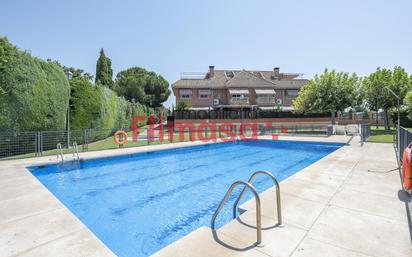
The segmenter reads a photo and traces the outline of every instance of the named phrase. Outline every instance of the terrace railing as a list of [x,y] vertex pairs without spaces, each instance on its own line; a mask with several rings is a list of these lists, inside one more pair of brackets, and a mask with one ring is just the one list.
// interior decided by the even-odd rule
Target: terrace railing
[[231,98],[230,100],[230,104],[235,105],[248,105],[249,103],[249,98],[243,98],[245,99],[237,98]]
[[265,97],[260,96],[259,98],[258,96],[256,100],[258,104],[276,104],[276,97]]

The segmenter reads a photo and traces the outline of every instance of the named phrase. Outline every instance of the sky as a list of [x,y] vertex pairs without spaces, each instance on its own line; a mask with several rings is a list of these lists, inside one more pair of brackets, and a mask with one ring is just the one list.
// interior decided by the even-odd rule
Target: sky
[[[406,0],[344,0],[279,1],[273,0],[206,0],[202,1],[164,0],[73,0],[69,1],[49,0],[0,0],[0,36],[6,36],[10,42],[40,58],[57,60],[64,65],[82,69],[93,74],[100,48],[104,48],[106,55],[111,58],[114,74],[130,67],[139,66],[160,74],[171,83],[179,79],[181,72],[206,72],[209,65],[214,65],[216,69],[237,69],[270,70],[274,67],[280,67],[281,72],[294,72],[305,73],[304,77],[309,79],[326,68],[366,75],[381,67],[391,68],[398,64],[412,74],[412,1]],[[170,106],[175,101],[172,93],[165,105]]]

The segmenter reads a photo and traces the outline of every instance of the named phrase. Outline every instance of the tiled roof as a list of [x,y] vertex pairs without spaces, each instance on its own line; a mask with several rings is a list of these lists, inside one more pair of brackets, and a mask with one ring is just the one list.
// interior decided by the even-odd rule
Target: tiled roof
[[268,80],[267,80],[260,76],[247,71],[240,71],[242,72],[235,73],[234,77],[225,83],[226,87],[250,87],[254,85],[261,87],[273,87],[274,83]]
[[172,88],[229,88],[233,87],[264,88],[293,89],[299,89],[309,81],[306,79],[293,79],[294,75],[290,75],[290,76],[282,80],[282,72],[280,80],[274,78],[274,74],[273,71],[257,71],[235,70],[215,70],[213,77],[209,78],[207,76],[203,79],[181,79],[172,84]]

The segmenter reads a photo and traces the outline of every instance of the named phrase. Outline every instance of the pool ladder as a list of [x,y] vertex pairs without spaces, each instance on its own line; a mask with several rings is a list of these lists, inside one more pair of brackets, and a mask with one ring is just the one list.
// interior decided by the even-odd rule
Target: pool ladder
[[77,142],[73,142],[73,158],[77,160],[78,161],[80,160],[78,148]]
[[57,158],[59,158],[59,155],[62,163],[64,160],[63,152],[61,143],[58,143],[56,149],[57,147]]
[[[76,142],[73,142],[73,149],[72,147],[73,153],[73,158],[78,161],[80,160],[79,152],[78,150],[78,146]],[[60,156],[61,162],[64,162],[64,157],[63,153],[62,144],[60,143],[58,143],[56,149],[57,147],[57,158],[59,158]]]
[[241,199],[248,188],[251,190],[254,196],[256,204],[256,218],[257,238],[256,245],[261,244],[262,239],[261,232],[262,228],[261,223],[261,202],[260,197],[258,193],[252,183],[253,183],[254,179],[259,175],[265,175],[271,178],[274,183],[276,187],[276,195],[277,213],[278,225],[282,224],[281,206],[280,193],[280,186],[276,178],[270,172],[266,171],[255,171],[251,176],[247,182],[243,181],[237,181],[232,184],[226,193],[224,197],[220,203],[213,216],[211,222],[211,226],[212,230],[215,230],[215,221],[220,212],[223,208],[226,202],[229,198],[235,188],[240,185],[243,185],[243,189],[237,198],[233,206],[233,217],[235,220],[237,213],[237,207]]

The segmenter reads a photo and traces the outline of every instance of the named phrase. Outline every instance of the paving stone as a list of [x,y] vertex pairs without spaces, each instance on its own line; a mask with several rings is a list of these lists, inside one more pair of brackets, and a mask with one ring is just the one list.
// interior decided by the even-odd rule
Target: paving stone
[[47,212],[53,210],[64,208],[62,204],[50,193],[44,190],[35,189],[31,194],[26,194],[20,197],[8,199],[0,202],[0,224],[9,222],[14,220],[18,220],[23,218],[32,216],[40,213]]
[[331,202],[331,204],[341,207],[346,208],[384,217],[398,221],[407,224],[405,204],[401,199],[396,200],[394,197],[389,197],[371,193],[367,192],[362,192],[345,189],[339,191],[336,195]]
[[[291,253],[301,241],[306,232],[306,231],[291,225],[285,222],[282,226],[277,226],[277,222],[276,219],[271,219],[264,216],[262,218],[262,242],[257,249],[271,256],[282,257],[290,256]],[[249,211],[218,230],[225,235],[243,242],[251,246],[256,242],[256,213]]]
[[346,249],[373,256],[386,256],[391,257],[395,256],[399,257],[406,256],[410,257],[412,253],[411,242],[409,236],[408,226],[403,223],[357,211],[349,210],[341,207],[331,206],[323,213],[308,234],[309,238],[317,240]]
[[[311,201],[294,196],[286,194],[287,193],[281,193],[281,203],[282,217],[284,222],[304,229],[309,229],[313,224],[324,208],[324,204]],[[277,207],[276,200],[274,192],[268,191],[261,195],[261,211],[263,215],[269,218],[276,219],[277,215]],[[252,211],[256,211],[256,207],[254,199],[253,199],[240,206],[240,209]]]
[[25,251],[74,232],[84,229],[84,226],[65,209],[61,209],[53,211],[47,212],[6,223],[0,223],[0,256],[4,257],[13,255]]
[[294,252],[291,257],[348,257],[367,257],[369,256],[364,254],[352,251],[321,242],[313,239],[306,238],[299,246]]
[[248,244],[231,238],[221,233],[213,235],[211,228],[201,227],[183,238],[175,242],[156,253],[152,257],[214,257],[218,256],[221,257],[249,256],[254,257],[265,257],[269,256],[255,249],[258,247],[248,245]]
[[84,229],[85,230],[78,231],[68,235],[49,242],[43,244],[39,246],[18,254],[19,257],[32,257],[47,256],[70,257],[74,256],[95,257],[113,257],[117,256],[114,254],[88,230]]

